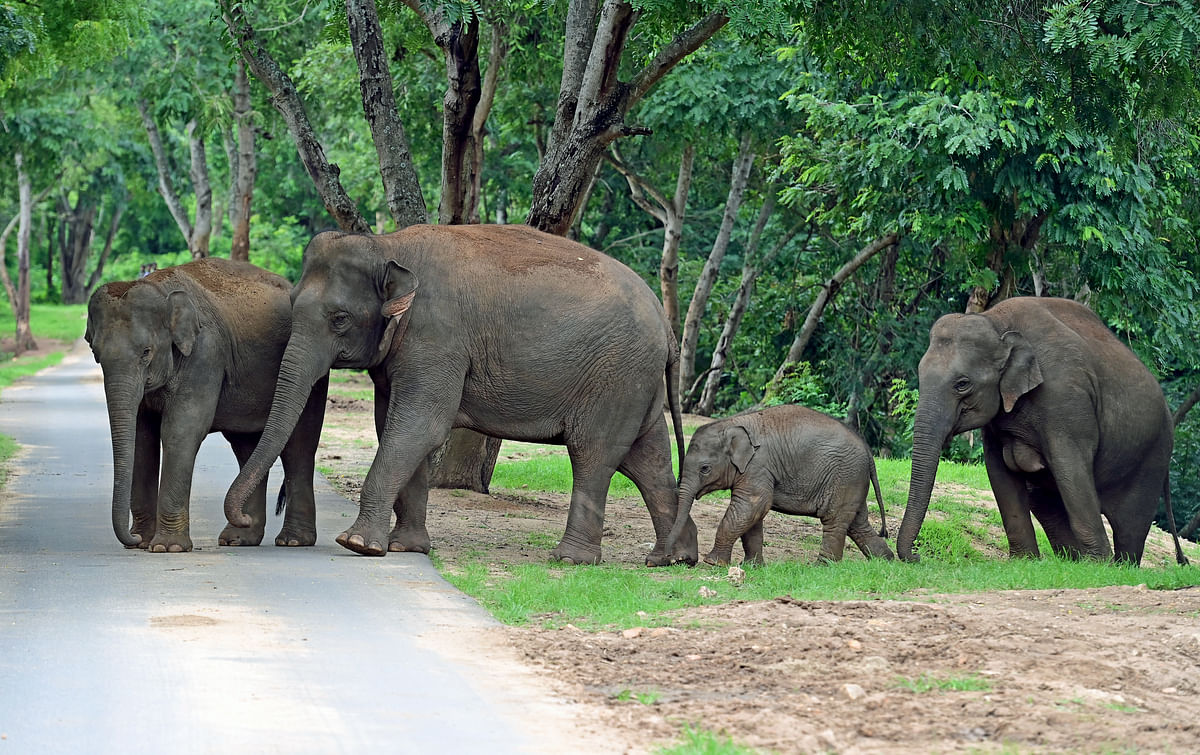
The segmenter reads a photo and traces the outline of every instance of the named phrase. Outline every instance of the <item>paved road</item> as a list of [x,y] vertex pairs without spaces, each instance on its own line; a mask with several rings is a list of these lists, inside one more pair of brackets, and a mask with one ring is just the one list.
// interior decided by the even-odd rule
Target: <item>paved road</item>
[[[318,491],[318,545],[313,548],[218,548],[215,539],[224,523],[220,502],[237,469],[232,453],[219,436],[209,436],[197,464],[191,508],[194,553],[154,554],[121,548],[110,527],[111,451],[99,371],[86,348],[77,346],[61,366],[5,390],[0,398],[0,431],[27,447],[0,501],[0,752],[134,753],[147,751],[324,753],[359,752],[368,747],[391,753],[596,752],[595,742],[580,750],[577,709],[556,695],[497,640],[497,625],[478,605],[445,583],[424,556],[398,553],[378,560],[355,556],[332,542],[354,508],[321,481]],[[272,542],[281,520],[268,522],[267,541]]]

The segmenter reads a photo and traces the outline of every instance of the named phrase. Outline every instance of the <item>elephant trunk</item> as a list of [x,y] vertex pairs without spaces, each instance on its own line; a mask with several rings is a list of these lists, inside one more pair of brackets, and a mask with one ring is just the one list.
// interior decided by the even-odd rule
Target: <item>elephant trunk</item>
[[224,505],[226,518],[234,527],[250,527],[253,520],[243,512],[245,502],[267,476],[271,467],[284,449],[307,403],[313,387],[318,380],[327,375],[332,364],[332,359],[313,358],[314,352],[306,342],[293,337],[289,342],[281,362],[270,412],[257,446],[228,490]]
[[105,376],[104,383],[113,452],[113,481],[112,520],[114,532],[119,541],[126,547],[137,547],[141,542],[141,536],[131,532],[130,523],[131,499],[138,410],[143,396],[143,382],[140,375],[113,377]]
[[897,554],[902,561],[917,562],[919,558],[911,549],[921,527],[928,508],[942,449],[950,435],[953,423],[950,418],[942,417],[919,402],[914,424],[911,479],[905,512],[897,538]]
[[675,520],[666,541],[665,547],[668,554],[674,553],[677,541],[682,534],[689,520],[691,508],[696,497],[698,486],[693,476],[681,470],[681,477],[677,497],[677,511]]

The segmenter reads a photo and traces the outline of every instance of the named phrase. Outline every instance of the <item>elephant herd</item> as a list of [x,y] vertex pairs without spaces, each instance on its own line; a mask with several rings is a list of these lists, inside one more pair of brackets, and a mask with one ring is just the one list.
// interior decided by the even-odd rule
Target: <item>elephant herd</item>
[[[259,545],[265,533],[267,470],[281,457],[287,510],[276,546],[306,546],[316,542],[313,473],[331,368],[365,369],[373,380],[378,448],[362,489],[357,520],[335,540],[356,553],[383,557],[388,551],[430,551],[426,519],[430,456],[457,427],[499,438],[564,444],[570,457],[573,482],[565,532],[550,557],[575,564],[600,562],[606,496],[615,471],[632,479],[647,505],[656,535],[647,566],[698,561],[698,533],[690,514],[693,500],[714,490],[731,489],[731,501],[704,561],[726,564],[739,538],[748,562],[762,562],[763,519],[769,510],[818,517],[823,526],[819,560],[840,560],[847,535],[866,556],[891,558],[885,517],[878,533],[868,524],[866,497],[871,484],[884,517],[874,460],[865,442],[839,421],[801,406],[779,406],[718,420],[697,430],[685,454],[679,401],[677,343],[658,298],[638,275],[620,262],[582,245],[523,226],[414,226],[385,236],[323,232],[308,243],[298,284],[245,263],[209,258],[100,287],[89,301],[86,338],[103,373],[114,458],[112,521],[121,543],[155,552],[189,552],[189,497],[195,457],[206,434],[220,431],[231,444],[241,469],[226,495],[221,545]],[[982,427],[986,465],[1013,556],[1038,556],[1031,515],[1059,554],[1138,562],[1162,495],[1173,527],[1167,475],[1174,431],[1161,389],[1144,365],[1085,306],[1066,300],[1017,297],[979,315],[946,315],[935,324],[920,369],[920,394],[915,423],[912,484],[896,547],[901,559],[917,560],[912,547],[926,511],[942,446],[955,434]],[[672,467],[671,429],[681,458],[678,487]],[[1101,516],[1113,529],[1111,547]]]

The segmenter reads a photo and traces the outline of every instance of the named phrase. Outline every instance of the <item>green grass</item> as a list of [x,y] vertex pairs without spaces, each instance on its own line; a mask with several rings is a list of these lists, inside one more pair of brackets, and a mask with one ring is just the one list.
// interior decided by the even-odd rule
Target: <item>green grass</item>
[[951,691],[989,691],[993,688],[989,681],[975,674],[971,674],[964,676],[954,676],[941,678],[924,674],[916,678],[901,677],[897,679],[894,686],[920,694],[936,691],[942,692]]
[[829,566],[785,561],[747,569],[741,584],[728,579],[726,567],[680,566],[649,570],[641,566],[604,564],[592,567],[573,567],[551,564],[496,565],[483,559],[466,562],[444,573],[452,584],[477,599],[502,622],[512,625],[564,626],[569,623],[586,630],[673,625],[678,609],[741,600],[772,600],[786,595],[798,600],[923,599],[931,592],[970,593],[996,590],[1085,588],[1144,584],[1151,589],[1171,589],[1200,584],[1200,567],[1135,568],[1118,564],[1072,561],[1050,556],[1039,559],[994,559],[950,562],[927,558],[916,564],[881,561],[843,561]]
[[656,755],[754,755],[761,751],[737,744],[730,736],[716,733],[707,730],[695,728],[689,725],[683,730],[680,741],[672,745],[660,748],[655,750]]

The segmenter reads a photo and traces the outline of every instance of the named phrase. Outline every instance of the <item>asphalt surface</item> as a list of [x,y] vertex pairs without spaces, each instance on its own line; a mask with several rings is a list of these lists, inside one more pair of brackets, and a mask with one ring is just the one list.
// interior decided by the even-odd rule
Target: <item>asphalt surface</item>
[[[482,608],[444,581],[421,554],[357,557],[332,541],[354,515],[354,505],[318,481],[318,545],[311,548],[220,548],[223,494],[237,472],[233,454],[219,435],[208,436],[197,462],[190,510],[193,553],[159,554],[123,549],[110,529],[112,457],[99,368],[79,343],[61,364],[0,393],[0,431],[24,446],[0,500],[0,752],[130,753],[169,750],[202,753],[339,753],[372,749],[392,753],[487,753],[596,752],[578,738],[579,710],[551,691],[548,682],[517,662],[514,651],[497,640],[498,626]],[[283,519],[271,518],[264,543],[272,543]],[[277,466],[268,489],[276,490],[281,474]]]

